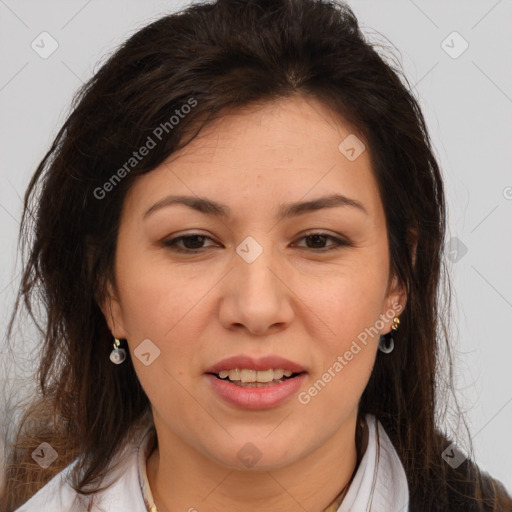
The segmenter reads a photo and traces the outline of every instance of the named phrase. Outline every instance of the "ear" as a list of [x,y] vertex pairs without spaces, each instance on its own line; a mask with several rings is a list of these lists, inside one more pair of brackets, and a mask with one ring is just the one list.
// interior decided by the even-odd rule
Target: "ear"
[[[394,314],[387,327],[387,332],[390,332],[394,316],[399,317],[405,309],[407,301],[407,293],[403,283],[396,274],[392,276],[390,286],[389,284],[386,300],[386,311],[389,312],[393,310]],[[412,267],[414,268],[416,260],[416,253],[418,237],[416,229],[413,228],[408,231],[407,244],[411,251]]]
[[100,308],[104,316],[110,330],[114,338],[119,339],[127,339],[127,332],[124,327],[122,307],[116,290],[114,285],[109,281],[107,284],[107,295],[99,305]]
[[385,317],[389,319],[386,326],[383,331],[383,333],[390,332],[394,317],[400,317],[404,310],[407,302],[407,293],[403,284],[398,276],[394,275],[388,288],[388,292],[385,303],[385,309],[384,313]]

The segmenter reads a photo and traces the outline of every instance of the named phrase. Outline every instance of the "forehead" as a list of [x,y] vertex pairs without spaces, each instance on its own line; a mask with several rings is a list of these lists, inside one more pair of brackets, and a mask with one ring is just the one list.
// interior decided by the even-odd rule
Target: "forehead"
[[231,162],[234,150],[237,156],[248,155],[256,155],[262,158],[273,156],[279,161],[286,161],[292,160],[297,163],[300,158],[305,158],[308,163],[317,153],[328,149],[328,154],[339,152],[338,144],[352,134],[356,133],[357,129],[335,113],[324,104],[315,98],[296,95],[291,97],[263,103],[253,104],[242,108],[225,111],[222,116],[204,127],[200,134],[187,147],[171,156],[168,161],[189,159],[196,155],[202,158],[212,157],[217,161],[227,160]]
[[[214,198],[218,202],[232,205],[231,210],[246,208],[249,201],[254,209],[258,204],[267,211],[276,209],[271,204],[313,199],[329,194],[338,193],[362,202],[370,213],[376,214],[379,207],[379,196],[371,165],[369,150],[356,130],[344,120],[334,114],[322,103],[312,98],[294,97],[230,111],[203,129],[199,135],[183,149],[175,153],[153,171],[137,178],[127,198],[137,210],[147,207],[169,194],[183,194]],[[355,148],[356,158],[350,158],[354,153],[346,153],[350,145]]]

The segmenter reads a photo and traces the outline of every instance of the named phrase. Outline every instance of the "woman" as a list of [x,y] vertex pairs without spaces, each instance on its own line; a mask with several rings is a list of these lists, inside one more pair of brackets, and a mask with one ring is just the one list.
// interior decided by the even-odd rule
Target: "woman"
[[311,0],[267,1],[220,0],[213,4],[198,4],[154,22],[131,37],[81,90],[74,108],[36,172],[26,194],[22,226],[26,229],[34,206],[35,229],[19,297],[30,310],[39,298],[47,309],[40,374],[41,394],[27,412],[12,450],[2,510],[39,511],[99,510],[140,512],[238,510],[311,511],[463,511],[512,510],[512,500],[501,484],[483,472],[438,430],[434,414],[442,403],[436,387],[441,377],[436,361],[446,339],[446,322],[438,299],[445,228],[445,201],[442,181],[419,105],[394,71],[364,39],[348,6]]

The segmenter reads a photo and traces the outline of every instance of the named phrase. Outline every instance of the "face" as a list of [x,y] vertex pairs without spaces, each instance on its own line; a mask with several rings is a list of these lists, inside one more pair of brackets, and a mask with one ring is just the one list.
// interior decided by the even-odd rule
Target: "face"
[[[258,459],[258,468],[267,470],[291,464],[333,443],[355,419],[358,403],[373,369],[380,333],[389,333],[394,317],[406,304],[403,290],[389,273],[390,265],[384,212],[370,162],[369,150],[354,145],[355,130],[316,100],[296,97],[231,113],[207,128],[198,138],[148,174],[138,177],[125,199],[116,251],[116,289],[103,311],[115,338],[126,338],[138,378],[151,403],[158,434],[170,444],[189,446],[211,461],[232,468],[243,468],[245,450]],[[170,196],[186,196],[218,203],[219,207],[194,206],[171,201]],[[314,207],[312,202],[334,195],[346,198]],[[311,208],[289,206],[296,203],[310,203]]]

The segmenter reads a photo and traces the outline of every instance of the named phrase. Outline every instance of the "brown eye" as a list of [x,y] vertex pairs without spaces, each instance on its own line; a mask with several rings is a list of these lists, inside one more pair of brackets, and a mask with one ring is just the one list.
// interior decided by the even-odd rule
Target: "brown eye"
[[[167,247],[171,247],[173,251],[182,252],[201,252],[202,249],[204,249],[203,244],[206,239],[212,240],[209,236],[203,235],[195,233],[195,234],[181,236],[162,242]],[[176,244],[183,243],[184,249]]]
[[[315,232],[304,236],[299,240],[310,240],[310,242],[306,248],[310,249],[316,252],[324,252],[341,248],[343,246],[352,246],[351,242],[344,241],[326,233],[319,232]],[[324,246],[328,239],[334,241],[331,245],[326,247]]]

